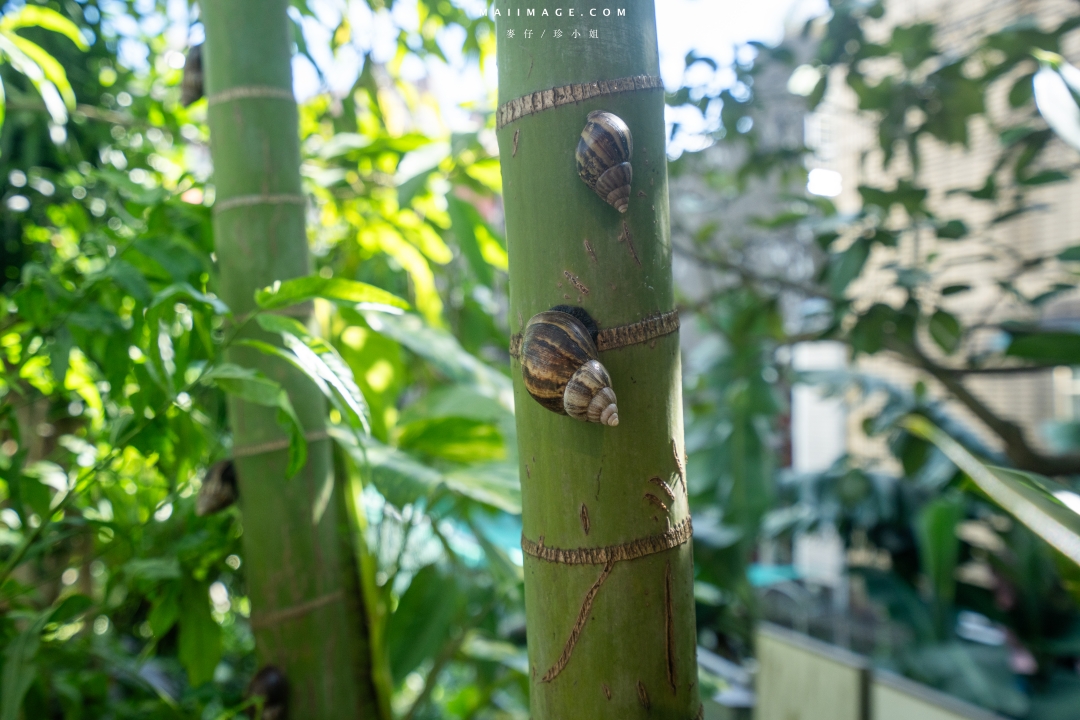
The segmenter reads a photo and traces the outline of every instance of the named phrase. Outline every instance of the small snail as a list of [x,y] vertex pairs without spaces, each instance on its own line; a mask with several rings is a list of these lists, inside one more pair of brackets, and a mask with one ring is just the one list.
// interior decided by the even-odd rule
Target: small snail
[[201,56],[202,44],[196,44],[190,48],[185,59],[181,84],[181,103],[185,108],[200,99],[204,95],[202,60]]
[[267,665],[259,669],[249,684],[245,694],[246,698],[251,699],[261,697],[261,701],[248,708],[247,713],[249,717],[264,720],[283,720],[287,717],[288,695],[288,682],[284,673],[274,665]]
[[633,149],[632,136],[626,123],[616,115],[603,111],[595,111],[590,113],[576,150],[577,169],[582,180],[602,198],[622,213],[627,212],[632,178],[631,158]]
[[618,426],[618,410],[609,374],[597,358],[596,338],[597,328],[591,317],[582,308],[560,305],[531,317],[524,330],[520,354],[525,387],[531,396],[547,409],[580,420],[611,426]]
[[222,460],[211,466],[206,473],[196,499],[196,515],[203,516],[213,514],[233,504],[238,496],[235,468],[231,460]]

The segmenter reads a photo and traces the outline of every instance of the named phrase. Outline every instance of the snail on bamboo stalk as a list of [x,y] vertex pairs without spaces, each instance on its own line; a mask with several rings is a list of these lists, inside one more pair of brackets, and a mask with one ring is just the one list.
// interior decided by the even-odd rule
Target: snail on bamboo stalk
[[601,111],[593,111],[587,117],[587,123],[581,134],[576,153],[577,169],[582,180],[602,198],[622,213],[627,212],[632,178],[631,158],[633,149],[632,137],[629,128],[623,120],[612,113]]
[[524,384],[530,395],[546,409],[581,420],[616,427],[619,421],[616,399],[608,372],[599,361],[595,338],[597,334],[596,324],[583,308],[561,305],[531,317],[524,330],[520,354]]

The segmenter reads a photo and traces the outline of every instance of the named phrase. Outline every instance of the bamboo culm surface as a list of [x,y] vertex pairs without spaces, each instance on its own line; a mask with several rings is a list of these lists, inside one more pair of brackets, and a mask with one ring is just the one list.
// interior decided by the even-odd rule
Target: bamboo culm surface
[[[355,564],[348,541],[343,493],[336,485],[330,445],[324,430],[326,411],[322,396],[300,372],[253,349],[235,346],[227,352],[227,361],[261,371],[285,387],[309,437],[308,463],[293,479],[285,479],[287,454],[274,412],[230,397],[229,410],[242,506],[245,575],[252,606],[251,622],[260,665],[273,664],[287,675],[290,698],[289,717],[321,720],[383,717],[371,679],[371,662]],[[222,297],[238,319],[255,310],[254,292],[275,282],[310,273],[301,185],[297,106],[292,96],[291,55],[292,39],[286,0],[206,0],[201,3],[206,32],[203,54],[216,195],[214,225]],[[280,342],[248,323],[241,334],[269,342]]]
[[[498,38],[499,95],[497,117],[509,257],[513,369],[521,468],[526,609],[533,720],[580,718],[620,720],[692,720],[703,715],[697,685],[691,530],[685,479],[679,345],[672,282],[663,87],[660,81],[653,0],[629,0],[607,9],[569,11],[531,2],[496,2],[493,6]],[[521,373],[521,333],[531,317],[560,304],[583,307],[599,327],[598,358],[610,375],[618,407],[618,426],[582,422],[542,407],[524,388]],[[592,111],[607,111],[621,118],[632,135],[632,180],[625,214],[580,179],[574,155]]]

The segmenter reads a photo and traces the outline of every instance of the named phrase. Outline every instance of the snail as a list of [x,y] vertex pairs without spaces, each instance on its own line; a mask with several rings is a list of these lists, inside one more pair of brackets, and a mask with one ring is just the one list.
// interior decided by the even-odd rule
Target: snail
[[222,460],[211,466],[206,473],[196,499],[196,515],[203,516],[215,513],[233,504],[238,496],[235,468],[231,460]]
[[631,158],[633,149],[632,136],[626,123],[616,115],[603,111],[593,111],[587,117],[588,121],[581,134],[576,153],[577,168],[580,178],[603,199],[622,213],[627,212],[632,178]]
[[203,97],[204,92],[203,88],[202,49],[202,44],[197,44],[191,47],[185,59],[181,84],[181,103],[185,108]]
[[520,354],[524,384],[530,395],[547,409],[580,420],[611,426],[618,426],[618,409],[609,374],[599,361],[596,344],[597,326],[586,311],[578,307],[560,305],[532,317],[524,329]]
[[247,699],[262,698],[261,703],[257,702],[247,710],[248,716],[252,718],[258,717],[262,720],[284,720],[287,716],[288,694],[288,682],[284,673],[274,665],[267,665],[260,668],[248,685],[245,695]]

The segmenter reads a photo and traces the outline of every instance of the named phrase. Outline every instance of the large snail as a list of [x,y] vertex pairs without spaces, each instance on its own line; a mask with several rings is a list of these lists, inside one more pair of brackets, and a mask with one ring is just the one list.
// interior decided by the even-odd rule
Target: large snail
[[618,426],[618,411],[609,373],[599,361],[595,339],[597,332],[596,324],[583,308],[561,305],[531,317],[524,330],[520,354],[524,383],[529,394],[547,409],[581,420],[611,426]]
[[582,180],[602,198],[622,213],[627,212],[632,178],[631,158],[633,149],[632,136],[626,123],[616,115],[603,111],[593,111],[587,117],[588,121],[581,134],[576,153],[577,169]]

